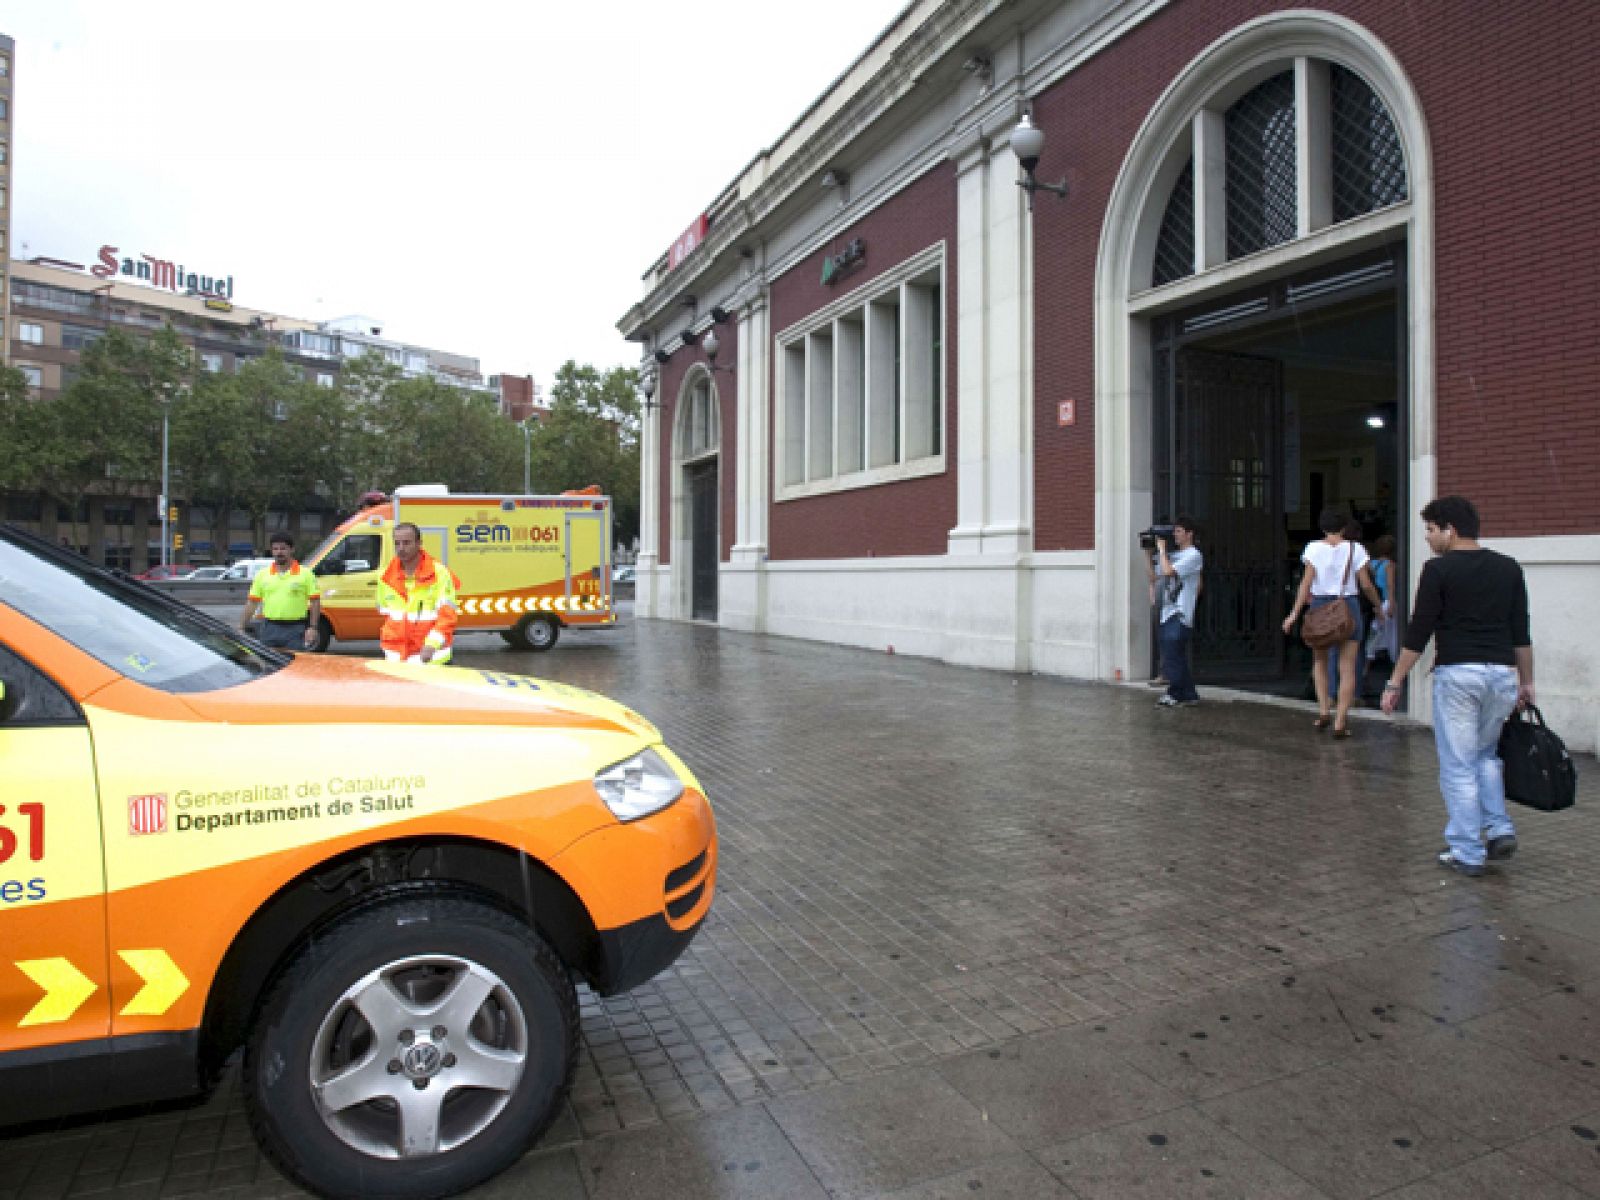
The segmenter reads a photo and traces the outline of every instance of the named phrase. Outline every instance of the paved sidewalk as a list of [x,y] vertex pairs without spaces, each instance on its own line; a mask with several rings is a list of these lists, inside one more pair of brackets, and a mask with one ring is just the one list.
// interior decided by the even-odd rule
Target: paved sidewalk
[[[628,996],[602,1001],[584,992],[582,1058],[570,1107],[536,1152],[478,1195],[622,1200],[631,1197],[1357,1197],[1600,1197],[1600,794],[1592,758],[1580,761],[1579,807],[1561,815],[1516,812],[1522,848],[1515,860],[1475,881],[1442,871],[1433,861],[1444,819],[1429,732],[1369,719],[1344,743],[1314,733],[1306,710],[1230,700],[1159,712],[1150,690],[1021,677],[693,626],[642,621],[605,634],[570,634],[547,656],[512,654],[493,635],[464,638],[458,662],[546,675],[610,694],[651,716],[707,785],[723,838],[720,893],[707,928],[674,970]],[[206,1104],[0,1136],[0,1197],[294,1196],[255,1154],[232,1081]]]

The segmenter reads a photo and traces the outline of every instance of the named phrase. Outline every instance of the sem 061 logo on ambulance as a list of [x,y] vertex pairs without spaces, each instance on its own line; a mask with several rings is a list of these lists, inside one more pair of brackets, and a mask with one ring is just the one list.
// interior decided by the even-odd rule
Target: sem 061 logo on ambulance
[[129,830],[132,835],[143,835],[167,832],[168,827],[167,808],[167,798],[164,793],[129,797]]

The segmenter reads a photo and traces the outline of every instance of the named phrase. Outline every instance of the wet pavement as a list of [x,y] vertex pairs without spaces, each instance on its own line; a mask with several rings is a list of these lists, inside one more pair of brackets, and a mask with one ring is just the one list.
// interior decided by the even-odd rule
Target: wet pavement
[[[493,634],[463,637],[457,662],[542,675],[602,691],[649,715],[709,789],[723,838],[719,895],[706,928],[675,969],[625,997],[582,996],[582,1055],[569,1107],[533,1154],[475,1195],[618,1200],[633,1197],[1344,1197],[1600,1197],[1600,795],[1593,758],[1581,758],[1578,808],[1555,816],[1516,810],[1521,852],[1478,880],[1436,866],[1443,821],[1430,731],[1371,716],[1343,743],[1312,732],[1309,710],[1212,694],[1199,708],[1157,711],[1154,691],[976,671],[886,655],[679,624],[632,622],[614,632],[568,633],[548,655],[512,653]],[[0,1198],[297,1195],[257,1155],[232,1076],[208,1102],[0,1135]]]

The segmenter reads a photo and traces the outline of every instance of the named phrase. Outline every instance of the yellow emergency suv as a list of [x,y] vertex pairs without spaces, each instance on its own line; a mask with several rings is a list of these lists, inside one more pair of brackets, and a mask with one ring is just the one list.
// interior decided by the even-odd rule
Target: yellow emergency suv
[[556,1114],[570,1082],[579,1034],[574,980],[610,995],[665,970],[694,936],[711,906],[718,857],[714,818],[700,785],[645,718],[591,692],[511,674],[274,652],[167,596],[27,534],[0,528],[0,1125],[204,1091],[242,1045],[244,1094],[263,1149],[290,1178],[325,1196],[447,1196],[493,1175],[526,1151]]

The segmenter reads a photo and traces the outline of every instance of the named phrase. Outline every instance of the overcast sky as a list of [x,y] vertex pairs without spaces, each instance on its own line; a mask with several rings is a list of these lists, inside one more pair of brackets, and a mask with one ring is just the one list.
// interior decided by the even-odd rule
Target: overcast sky
[[278,0],[270,5],[181,0],[0,0],[0,31],[16,39],[12,148],[13,254],[92,263],[101,244],[180,261],[192,270],[235,277],[237,304],[319,321],[357,312],[380,319],[387,337],[478,357],[485,373],[531,373],[545,387],[566,358],[606,366],[638,360],[614,324],[641,293],[641,274],[762,148],[771,144],[898,14],[906,0],[807,0],[795,7],[744,0],[667,3],[640,0],[395,2]]

